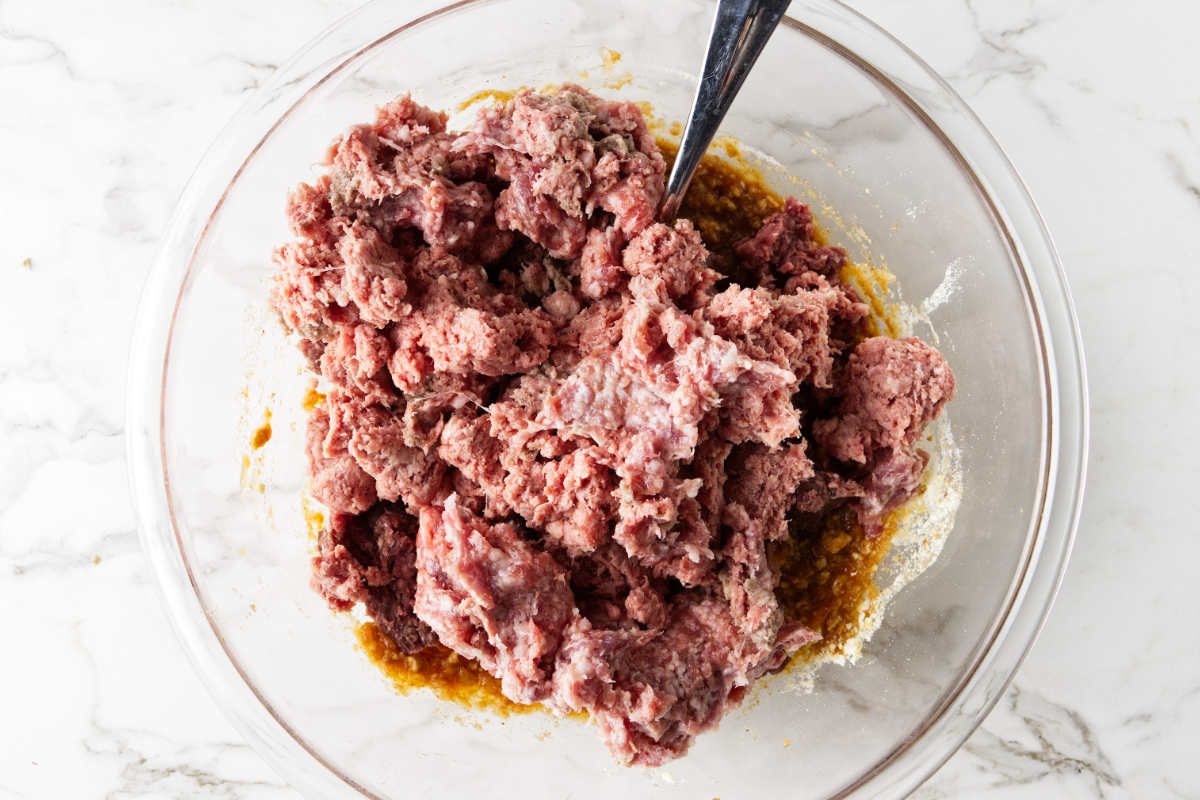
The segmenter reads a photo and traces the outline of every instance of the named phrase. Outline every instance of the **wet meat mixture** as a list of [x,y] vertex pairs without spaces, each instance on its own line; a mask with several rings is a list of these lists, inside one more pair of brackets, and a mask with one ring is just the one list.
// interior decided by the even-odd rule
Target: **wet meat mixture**
[[833,514],[850,520],[866,540],[880,533],[886,514],[918,491],[926,458],[914,442],[954,393],[954,377],[939,352],[917,340],[867,336],[867,305],[841,278],[846,253],[819,242],[808,207],[790,198],[749,237],[709,247],[688,217],[669,225],[654,222],[667,165],[639,109],[566,84],[551,93],[521,92],[480,112],[470,131],[447,131],[446,116],[400,96],[334,142],[323,178],[293,190],[286,208],[294,239],[278,248],[273,304],[322,382],[326,398],[311,408],[307,436],[312,495],[329,508],[314,559],[314,585],[336,610],[362,604],[390,653],[428,654],[438,647],[495,678],[508,701],[591,716],[613,755],[626,764],[657,765],[679,756],[759,679],[823,633],[782,600],[788,577],[779,555]]

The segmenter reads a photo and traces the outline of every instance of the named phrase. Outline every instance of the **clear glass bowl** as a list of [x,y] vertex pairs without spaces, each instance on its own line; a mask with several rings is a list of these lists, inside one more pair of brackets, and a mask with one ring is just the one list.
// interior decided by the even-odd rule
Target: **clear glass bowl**
[[[145,546],[179,635],[218,704],[287,780],[312,797],[427,797],[452,788],[461,796],[645,796],[652,787],[658,797],[902,797],[947,759],[993,706],[1036,635],[1063,573],[1078,515],[1085,463],[1087,412],[1082,354],[1068,290],[1049,237],[1027,191],[992,138],[954,92],[914,55],[870,22],[832,0],[796,0],[735,104],[723,130],[778,162],[777,183],[806,199],[853,257],[889,265],[908,299],[928,298],[921,334],[937,341],[957,373],[959,392],[949,414],[961,457],[963,496],[955,525],[937,562],[893,599],[882,626],[855,666],[824,665],[808,695],[774,680],[665,771],[617,768],[587,725],[544,716],[475,717],[421,693],[400,697],[354,647],[347,620],[331,614],[308,588],[300,361],[265,308],[273,247],[287,237],[282,205],[289,187],[312,174],[330,138],[403,90],[433,107],[452,108],[475,92],[575,80],[606,95],[651,101],[659,118],[681,121],[687,112],[713,5],[699,0],[468,0],[447,6],[379,0],[346,17],[277,72],[226,128],[199,167],[181,200],[142,298],[134,346],[129,405],[130,462]],[[247,443],[269,407],[274,437],[256,452]]]

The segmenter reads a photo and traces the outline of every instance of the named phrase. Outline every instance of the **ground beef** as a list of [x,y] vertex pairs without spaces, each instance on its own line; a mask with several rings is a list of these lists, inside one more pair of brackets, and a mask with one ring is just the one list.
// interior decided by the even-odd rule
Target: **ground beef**
[[938,351],[915,338],[899,339],[876,337],[865,340],[853,350],[835,388],[840,399],[835,416],[816,420],[813,426],[813,436],[835,460],[865,465],[858,479],[865,491],[857,506],[860,519],[870,533],[878,533],[884,514],[917,493],[928,456],[913,446],[928,422],[935,418],[954,393],[955,383],[951,370]]
[[417,574],[415,559],[416,520],[404,511],[382,505],[369,515],[355,516],[335,513],[318,538],[318,553],[313,560],[313,586],[334,608],[347,609],[361,601],[380,628],[403,650],[411,652],[421,649],[435,640],[433,631],[413,613]]
[[893,450],[911,446],[929,421],[933,419],[954,393],[954,377],[944,359],[935,349],[915,338],[897,339],[876,337],[861,342],[852,352],[838,387],[841,403],[836,416],[819,420],[814,425],[814,436],[835,458],[845,461],[865,462],[870,455],[881,449]]
[[738,244],[735,248],[744,268],[757,274],[761,282],[775,283],[782,276],[814,272],[833,279],[846,262],[846,252],[839,247],[822,246],[817,242],[815,225],[810,209],[794,198],[788,198],[782,211],[768,218],[756,235]]
[[768,543],[785,540],[788,536],[786,517],[800,484],[816,474],[802,444],[795,444],[773,451],[757,444],[738,446],[725,461],[726,482],[722,521],[727,531],[727,539],[721,554],[721,585],[732,615],[744,634],[752,638],[761,646],[771,646],[783,621],[775,595],[779,577],[769,561]]
[[820,635],[786,616],[775,597],[780,580],[770,548],[789,539],[789,522],[848,505],[873,532],[886,512],[918,492],[926,457],[915,446],[922,429],[953,395],[953,375],[937,351],[913,339],[865,338],[866,305],[839,277],[846,253],[819,243],[810,211],[793,198],[717,265],[691,222],[654,223],[664,184],[665,163],[636,105],[607,101],[570,84],[545,94],[524,91],[483,111],[467,133],[446,131],[446,117],[403,97],[379,109],[375,123],[354,127],[332,145],[323,177],[292,192],[286,210],[295,239],[279,248],[273,304],[327,390],[308,420],[308,461],[313,495],[331,510],[314,559],[313,584],[335,609],[360,604],[402,651],[415,652],[436,640],[496,675],[509,699],[591,714],[612,752],[623,762],[655,766],[679,755],[760,677]]
[[[592,231],[610,231],[609,248],[614,256],[624,242],[652,222],[664,190],[664,161],[639,109],[631,103],[604,101],[569,83],[551,95],[522,91],[511,101],[480,112],[474,128],[454,142],[455,151],[491,157],[496,177],[508,183],[495,198],[495,221],[500,230],[520,232],[558,259],[578,259]],[[606,223],[595,222],[597,212],[606,212]]]
[[346,432],[340,425],[336,430],[330,427],[329,406],[320,405],[313,409],[308,422],[307,439],[308,471],[311,491],[314,497],[335,512],[354,514],[367,511],[378,499],[373,478],[363,470],[349,453]]
[[[665,626],[647,629],[594,630],[585,620],[572,626],[559,652],[554,677],[554,704],[563,711],[587,710],[597,723],[612,752],[623,762],[660,765],[685,751],[696,734],[715,726],[728,706],[739,701],[750,683],[781,660],[770,644],[764,649],[738,628],[727,605],[708,594],[686,592],[675,597]],[[807,630],[787,643],[793,649],[818,637]]]
[[416,548],[416,586],[414,610],[438,635],[441,641],[465,656],[477,659],[484,668],[501,678],[504,693],[514,701],[528,703],[548,698],[554,661],[566,626],[579,616],[565,571],[551,556],[522,540],[512,524],[489,524],[462,507],[453,493],[441,507],[422,506]]

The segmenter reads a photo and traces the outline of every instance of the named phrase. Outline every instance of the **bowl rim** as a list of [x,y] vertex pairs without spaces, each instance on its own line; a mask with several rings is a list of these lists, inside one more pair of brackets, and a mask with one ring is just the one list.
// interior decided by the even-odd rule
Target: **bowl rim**
[[[783,22],[857,67],[902,103],[933,133],[985,200],[1014,257],[1039,346],[1043,386],[1042,474],[1023,559],[986,642],[919,724],[898,745],[830,797],[901,797],[912,791],[949,759],[997,703],[1043,627],[1065,572],[1081,512],[1087,464],[1089,412],[1082,339],[1065,273],[1052,239],[1028,188],[995,138],[951,86],[910,49],[864,15],[836,0],[794,0]],[[203,683],[235,726],[282,777],[294,786],[326,796],[377,796],[321,756],[270,706],[229,651],[217,623],[205,607],[176,525],[163,435],[166,379],[175,321],[195,256],[227,193],[258,150],[307,95],[370,49],[433,18],[505,0],[413,0],[403,14],[412,18],[375,38],[359,36],[358,28],[388,2],[374,0],[339,19],[306,44],[249,97],[205,153],[182,192],[141,293],[131,346],[126,415],[127,462],[141,540],[173,628]],[[865,59],[848,42],[862,39],[891,49],[887,69]],[[949,105],[937,109],[920,102],[900,82],[916,86],[921,79]],[[930,736],[938,744],[932,757],[915,751]],[[210,163],[237,165],[232,173],[205,171]],[[969,157],[956,143],[972,136]],[[820,19],[823,30],[795,18]],[[284,112],[270,119],[276,105],[287,102]],[[967,709],[962,701],[969,696],[977,700]],[[174,293],[174,304],[160,302]]]

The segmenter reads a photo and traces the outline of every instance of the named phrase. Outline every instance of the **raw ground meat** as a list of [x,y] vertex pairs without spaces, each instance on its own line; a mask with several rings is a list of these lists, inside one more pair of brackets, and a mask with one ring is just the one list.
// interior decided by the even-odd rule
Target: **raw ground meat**
[[430,625],[442,642],[463,655],[478,660],[485,669],[501,678],[504,694],[516,702],[531,703],[548,698],[553,666],[566,626],[578,616],[565,570],[552,556],[521,539],[511,523],[488,524],[460,505],[456,494],[451,494],[441,506],[421,506],[416,552],[416,587],[414,608],[418,617]]
[[414,614],[414,599],[417,580],[415,561],[415,520],[402,510],[381,505],[371,513],[360,516],[334,514],[318,538],[318,554],[314,559],[313,586],[337,609],[347,609],[361,601],[380,628],[402,649],[408,652],[419,650],[435,640],[433,631]]
[[938,351],[914,339],[865,338],[867,307],[840,276],[845,251],[819,244],[809,209],[792,198],[734,251],[721,273],[691,221],[653,222],[664,188],[665,163],[637,107],[566,85],[545,95],[526,91],[481,112],[469,132],[446,131],[446,116],[402,97],[379,109],[375,123],[353,127],[330,149],[325,176],[292,192],[286,210],[295,239],[278,249],[273,305],[325,385],[326,399],[312,410],[307,431],[311,493],[331,511],[314,556],[313,586],[338,610],[361,603],[383,632],[408,653],[438,640],[499,678],[504,694],[519,703],[546,701],[559,712],[588,711],[614,755],[625,763],[656,765],[679,756],[762,676],[819,635],[788,616],[775,597],[780,579],[769,548],[789,539],[789,520],[849,506],[871,533],[890,510],[916,493],[927,458],[914,444],[954,393],[954,377]]
[[685,751],[696,734],[715,726],[727,707],[741,699],[748,685],[765,672],[782,664],[782,650],[794,649],[818,637],[809,630],[783,644],[758,645],[740,629],[726,604],[708,593],[683,592],[674,597],[666,624],[650,628],[593,629],[585,620],[573,625],[559,651],[555,670],[553,699],[556,707],[566,711],[587,710],[596,721],[611,750],[622,759],[645,764],[661,764]]

